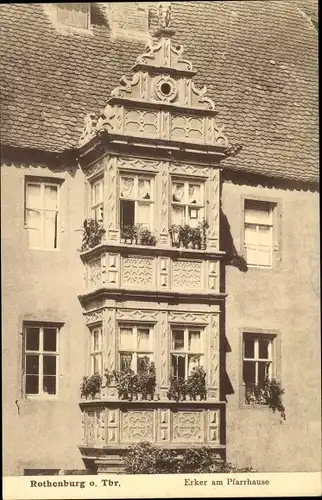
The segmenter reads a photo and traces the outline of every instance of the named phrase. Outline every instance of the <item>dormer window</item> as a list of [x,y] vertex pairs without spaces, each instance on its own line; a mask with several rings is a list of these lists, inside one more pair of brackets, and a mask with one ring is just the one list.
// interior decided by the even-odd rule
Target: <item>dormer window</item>
[[63,24],[71,27],[89,30],[90,26],[90,3],[56,3],[57,19],[57,23]]

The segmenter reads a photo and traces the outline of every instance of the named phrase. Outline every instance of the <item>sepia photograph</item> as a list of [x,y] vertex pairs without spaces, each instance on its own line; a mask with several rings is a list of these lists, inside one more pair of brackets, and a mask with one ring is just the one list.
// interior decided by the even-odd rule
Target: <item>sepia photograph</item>
[[318,6],[316,0],[223,0],[219,1],[35,3],[0,3],[2,362],[2,410],[4,499],[9,500],[33,499],[217,497],[321,495],[321,387],[318,72]]

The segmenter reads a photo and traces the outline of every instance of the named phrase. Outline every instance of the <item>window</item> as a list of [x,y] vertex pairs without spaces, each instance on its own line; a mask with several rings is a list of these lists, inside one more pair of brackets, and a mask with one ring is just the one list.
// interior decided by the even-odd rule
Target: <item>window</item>
[[203,218],[204,200],[204,184],[196,182],[192,182],[176,180],[172,180],[172,224],[179,225],[184,225],[186,224],[192,227],[197,227],[199,221]]
[[276,335],[260,333],[243,333],[243,382],[246,395],[255,395],[259,390],[264,388],[266,378],[270,379],[275,377],[276,368],[275,357],[275,347]]
[[42,182],[26,181],[25,209],[25,227],[28,233],[28,247],[38,249],[58,249],[58,223],[59,213],[58,209],[59,195],[59,185],[51,182]]
[[141,224],[143,228],[152,229],[153,223],[153,179],[143,176],[136,176],[123,174],[120,178],[120,220],[121,230],[136,224]]
[[268,268],[272,267],[273,261],[273,251],[277,249],[277,244],[274,242],[276,238],[276,234],[274,234],[274,224],[276,204],[261,201],[245,200],[245,219],[244,240],[244,244],[246,252],[246,260],[248,265],[259,267]]
[[91,329],[91,374],[98,373],[103,375],[103,360],[102,351],[103,345],[102,326],[98,326]]
[[57,395],[58,353],[58,327],[49,325],[35,325],[25,325],[24,332],[25,341],[24,346],[25,395],[52,396]]
[[91,217],[98,222],[103,222],[103,218],[104,202],[103,204],[104,196],[104,183],[103,178],[101,178],[91,183]]
[[68,26],[85,29],[90,29],[90,3],[57,3],[56,6],[57,18],[57,22]]
[[141,325],[120,325],[119,329],[120,333],[120,343],[119,347],[120,363],[120,370],[130,369],[129,368],[137,372],[144,370],[145,366],[149,363],[153,361],[152,333],[153,329],[151,326]]
[[195,328],[184,328],[179,327],[172,329],[171,348],[171,363],[172,375],[186,379],[187,379],[189,375],[194,367],[202,365],[203,356],[202,335],[202,330]]

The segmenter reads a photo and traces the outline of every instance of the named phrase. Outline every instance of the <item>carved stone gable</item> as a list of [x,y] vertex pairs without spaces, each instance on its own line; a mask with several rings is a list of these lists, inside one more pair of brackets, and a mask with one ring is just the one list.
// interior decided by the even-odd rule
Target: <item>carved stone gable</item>
[[229,145],[222,126],[217,125],[215,118],[217,114],[213,100],[208,96],[206,87],[198,88],[192,79],[196,73],[191,62],[184,57],[184,47],[171,39],[175,31],[168,27],[170,23],[170,7],[160,5],[159,10],[159,21],[161,27],[155,35],[147,44],[143,53],[137,57],[136,63],[132,68],[134,72],[131,80],[122,75],[118,86],[111,92],[111,96],[104,110],[97,116],[90,112],[85,118],[84,129],[79,145],[83,145],[105,131],[109,141],[118,140],[120,136],[140,138],[140,143],[157,139],[165,143],[174,142],[191,149],[193,143],[199,150],[206,144],[209,150],[224,155]]

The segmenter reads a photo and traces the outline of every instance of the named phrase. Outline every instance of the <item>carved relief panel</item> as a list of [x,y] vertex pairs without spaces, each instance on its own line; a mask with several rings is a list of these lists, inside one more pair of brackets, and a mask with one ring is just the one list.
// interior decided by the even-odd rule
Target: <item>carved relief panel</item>
[[172,260],[172,286],[174,289],[177,288],[186,289],[184,288],[192,289],[196,289],[201,290],[203,287],[203,263],[200,261],[176,260]]
[[204,413],[202,410],[198,411],[187,411],[180,410],[172,413],[172,438],[174,442],[182,443],[186,443],[188,442],[193,443],[204,442],[204,428],[205,424],[204,419]]
[[137,442],[144,441],[154,441],[154,429],[155,425],[154,418],[154,414],[153,410],[141,410],[133,411],[130,410],[126,411],[121,411],[121,438],[122,442]]
[[153,258],[133,257],[123,257],[122,262],[122,284],[131,287],[151,287],[155,286],[155,261]]

